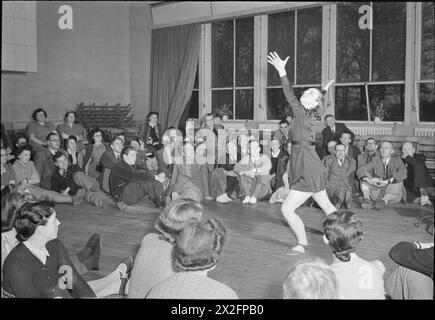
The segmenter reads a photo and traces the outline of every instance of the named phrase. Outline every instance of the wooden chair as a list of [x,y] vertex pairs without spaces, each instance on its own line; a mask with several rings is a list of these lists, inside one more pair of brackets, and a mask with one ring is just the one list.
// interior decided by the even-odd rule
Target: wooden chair
[[426,157],[426,165],[430,174],[431,174],[431,178],[435,180],[435,139],[426,139],[420,141],[416,150],[418,152],[416,153],[421,153],[425,155]]

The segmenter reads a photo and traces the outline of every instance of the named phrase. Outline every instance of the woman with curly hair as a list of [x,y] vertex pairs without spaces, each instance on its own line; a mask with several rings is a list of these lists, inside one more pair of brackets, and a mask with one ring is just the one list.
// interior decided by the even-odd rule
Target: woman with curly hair
[[207,276],[208,272],[214,269],[220,260],[222,251],[226,238],[226,230],[220,221],[216,219],[209,219],[205,221],[199,221],[193,224],[186,226],[178,235],[174,249],[174,267],[177,273],[161,282],[151,289],[146,298],[163,299],[238,299],[236,292],[225,284],[212,279]]
[[191,223],[201,220],[203,209],[201,204],[191,199],[181,198],[172,201],[160,216],[155,226],[158,233],[148,233],[143,239],[138,253],[136,257],[129,284],[128,298],[144,298],[150,289],[159,282],[174,274],[172,252],[176,237],[185,226]]
[[354,251],[363,238],[362,223],[354,212],[346,210],[340,212],[336,212],[329,215],[323,223],[325,241],[331,248],[334,255],[334,259],[331,267],[334,271],[338,279],[340,288],[340,298],[345,299],[385,299],[385,294],[383,278],[385,268],[381,262],[377,260],[370,262],[359,257]]
[[77,146],[77,150],[81,150],[84,146],[84,143],[87,143],[87,136],[85,128],[81,124],[77,122],[77,114],[74,110],[70,110],[65,113],[64,119],[64,123],[57,125],[57,129],[63,142],[62,146],[66,149],[67,145],[67,141],[71,135],[76,138]]

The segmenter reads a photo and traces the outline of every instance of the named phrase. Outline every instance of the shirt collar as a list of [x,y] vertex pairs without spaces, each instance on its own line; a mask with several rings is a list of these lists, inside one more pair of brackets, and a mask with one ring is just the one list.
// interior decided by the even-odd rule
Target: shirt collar
[[271,153],[273,157],[277,157],[279,154],[281,150],[279,149],[278,148],[277,152],[273,152],[272,150],[272,153]]
[[28,248],[30,252],[38,258],[44,266],[46,263],[47,257],[50,256],[48,251],[45,246],[42,250],[41,248],[41,250],[33,246],[29,241],[26,241],[22,243]]

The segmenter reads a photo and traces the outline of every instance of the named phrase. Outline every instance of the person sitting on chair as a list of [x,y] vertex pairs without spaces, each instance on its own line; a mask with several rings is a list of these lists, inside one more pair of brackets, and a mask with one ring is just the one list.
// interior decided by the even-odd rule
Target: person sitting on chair
[[339,141],[342,133],[344,132],[348,132],[351,136],[351,141],[355,140],[354,139],[354,134],[345,124],[341,123],[336,123],[335,120],[334,115],[330,114],[329,114],[325,116],[325,123],[326,127],[322,130],[322,144],[325,151],[327,151],[327,146],[328,142],[332,140]]
[[367,164],[357,169],[356,173],[361,182],[361,189],[364,199],[362,205],[365,209],[373,207],[373,201],[375,201],[375,205],[379,206],[381,199],[385,204],[392,203],[399,203],[404,196],[403,193],[403,182],[407,176],[407,170],[400,158],[392,156],[394,152],[392,144],[389,142],[383,142],[381,146],[381,157],[375,157]]
[[322,159],[323,162],[327,157],[333,158],[335,155],[335,146],[337,145],[337,141],[333,140],[332,140],[328,142],[327,146],[327,150],[326,154]]
[[428,170],[426,164],[426,158],[424,154],[415,153],[415,148],[411,142],[405,142],[402,147],[402,158],[407,167],[408,175],[404,182],[407,192],[408,197],[411,201],[413,200],[423,206],[432,204],[429,198],[429,194],[434,195],[434,183]]
[[234,171],[239,175],[239,179],[242,191],[246,195],[242,203],[245,204],[256,204],[257,200],[261,200],[271,194],[270,175],[269,173],[272,166],[270,158],[266,155],[260,153],[260,146],[258,141],[254,140],[250,140],[248,146],[248,155],[244,156],[239,163],[235,164]]
[[348,156],[356,160],[357,160],[358,156],[361,152],[360,152],[359,148],[353,145],[352,136],[351,134],[347,132],[344,132],[341,134],[340,141],[345,147],[345,152],[346,156]]
[[325,166],[327,175],[327,184],[326,188],[328,196],[334,204],[334,205],[339,210],[345,201],[348,209],[352,208],[352,187],[351,185],[356,168],[356,161],[345,154],[345,147],[342,143],[335,146],[335,155],[330,157],[330,156],[324,158],[323,162]]
[[289,128],[290,124],[286,119],[282,119],[279,123],[279,129],[274,132],[273,131],[272,138],[277,138],[280,142],[281,147],[282,145],[283,151],[289,152],[286,149],[287,145],[287,141],[290,140],[290,135]]
[[9,163],[7,163],[8,159],[8,155],[7,152],[6,147],[1,147],[1,189],[3,190],[6,186],[11,185],[15,185],[16,183],[16,175],[12,165]]

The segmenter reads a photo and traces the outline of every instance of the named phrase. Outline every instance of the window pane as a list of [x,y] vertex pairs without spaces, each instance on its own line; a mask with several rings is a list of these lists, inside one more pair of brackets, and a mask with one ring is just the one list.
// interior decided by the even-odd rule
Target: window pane
[[[294,80],[294,30],[295,23],[294,18],[294,11],[286,12],[268,15],[268,52],[272,51],[276,51],[283,60],[286,56],[291,56],[286,66],[286,70],[289,79],[292,83]],[[278,73],[272,65],[268,64],[268,86],[281,84]]]
[[360,3],[341,3],[337,5],[337,37],[336,54],[337,58],[336,62],[337,82],[363,82],[368,81],[369,69],[370,29],[361,30],[358,23],[361,16],[358,12],[359,6],[370,3]]
[[199,96],[197,90],[192,91],[192,92],[191,98],[188,103],[187,108],[189,108],[189,118],[198,118],[199,116]]
[[284,108],[288,106],[288,103],[286,99],[282,89],[280,88],[276,88],[272,89],[267,89],[267,119],[270,120],[275,120],[279,119],[279,120],[284,118]]
[[[215,110],[219,107],[225,104],[229,106],[233,111],[233,90],[216,90],[212,91],[212,112],[215,113]],[[233,114],[234,116],[234,111]]]
[[435,101],[435,86],[434,82],[429,84],[420,84],[420,91],[419,114],[419,121],[426,122],[435,122],[435,107],[434,109]]
[[322,39],[322,7],[310,8],[312,9],[298,10],[297,13],[297,73],[296,84],[306,84],[321,83],[321,73]]
[[406,41],[406,2],[397,2],[379,3],[373,2],[373,24],[372,57],[372,81],[383,81],[404,80],[405,76],[405,63]]
[[421,79],[426,80],[431,79],[435,79],[434,70],[435,66],[434,33],[434,2],[423,2],[422,5],[422,29],[421,52]]
[[367,121],[367,110],[363,106],[367,105],[366,100],[365,86],[348,86],[344,87],[340,86],[335,86],[335,116],[337,120],[346,120],[363,121]]
[[212,87],[216,88],[223,87],[233,87],[233,46],[234,42],[233,27],[233,20],[229,21],[219,22],[212,24]]
[[249,18],[241,19],[236,20],[236,86],[253,86],[253,61],[254,51],[253,47],[254,41],[254,17]]
[[236,102],[235,119],[253,119],[253,90],[251,89],[239,89],[241,90],[236,90]]
[[396,85],[369,85],[369,100],[371,105],[371,109],[373,109],[373,103],[376,101],[384,101],[384,105],[390,106],[386,116],[383,121],[404,121],[404,93],[405,89],[404,84],[398,84]]

